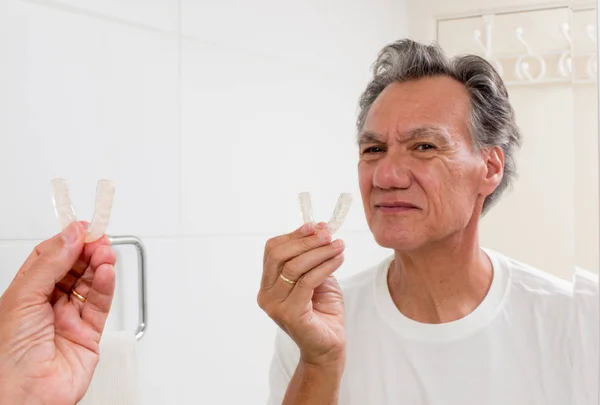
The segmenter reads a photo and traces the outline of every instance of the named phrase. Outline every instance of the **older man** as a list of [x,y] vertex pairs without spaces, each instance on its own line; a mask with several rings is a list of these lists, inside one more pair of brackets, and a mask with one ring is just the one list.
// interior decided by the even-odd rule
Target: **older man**
[[[567,326],[572,294],[569,284],[479,245],[478,224],[481,216],[492,207],[516,175],[515,157],[521,138],[503,81],[486,61],[473,55],[448,60],[439,48],[403,40],[383,48],[375,64],[373,77],[360,99],[358,129],[360,188],[366,219],[378,245],[395,250],[392,256],[339,285],[331,274],[343,264],[343,242],[333,241],[324,224],[308,224],[290,234],[269,239],[265,249],[264,272],[257,302],[283,330],[278,334],[270,377],[270,404],[427,405],[495,404],[499,405],[570,404],[571,389]],[[516,230],[502,229],[507,234]]]

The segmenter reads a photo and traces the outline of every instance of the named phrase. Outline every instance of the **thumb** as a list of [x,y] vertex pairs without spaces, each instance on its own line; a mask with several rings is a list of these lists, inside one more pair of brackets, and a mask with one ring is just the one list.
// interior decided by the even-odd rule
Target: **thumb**
[[69,272],[81,254],[83,250],[86,233],[84,228],[80,223],[73,221],[63,231],[43,243],[36,248],[37,253],[21,272],[18,283],[25,287],[21,293],[47,297],[51,294],[54,289],[56,284]]

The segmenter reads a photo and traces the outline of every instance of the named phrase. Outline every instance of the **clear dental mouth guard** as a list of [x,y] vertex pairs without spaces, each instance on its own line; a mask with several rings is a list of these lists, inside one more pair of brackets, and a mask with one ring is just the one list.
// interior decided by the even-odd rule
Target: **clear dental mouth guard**
[[[331,234],[336,233],[341,227],[346,217],[352,202],[352,195],[348,193],[342,193],[339,197],[332,216],[330,220],[327,224]],[[312,205],[310,193],[306,192],[299,193],[299,199],[303,222],[306,223],[314,223]]]
[[[95,206],[93,218],[87,230],[85,242],[90,243],[98,240],[105,234],[108,224],[112,208],[115,186],[113,182],[108,180],[99,180],[97,185]],[[66,180],[59,178],[51,181],[55,213],[60,224],[62,230],[70,223],[77,220],[76,215],[71,200],[68,186]]]

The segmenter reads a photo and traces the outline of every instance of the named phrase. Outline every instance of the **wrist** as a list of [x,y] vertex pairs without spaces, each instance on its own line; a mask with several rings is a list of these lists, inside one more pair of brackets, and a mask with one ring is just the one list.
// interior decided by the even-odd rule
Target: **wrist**
[[345,349],[333,351],[317,358],[308,357],[308,356],[301,355],[300,359],[300,363],[309,370],[319,373],[329,374],[342,373],[345,366]]
[[289,384],[284,399],[283,404],[288,405],[294,404],[295,405],[337,405],[339,402],[339,394],[343,369],[343,365],[338,362],[323,364],[312,364],[300,359],[293,377]]
[[336,380],[340,380],[344,370],[345,364],[345,356],[335,356],[337,357],[325,361],[311,362],[301,358],[298,366],[303,370],[303,374],[307,374],[313,376],[326,379],[331,381]]

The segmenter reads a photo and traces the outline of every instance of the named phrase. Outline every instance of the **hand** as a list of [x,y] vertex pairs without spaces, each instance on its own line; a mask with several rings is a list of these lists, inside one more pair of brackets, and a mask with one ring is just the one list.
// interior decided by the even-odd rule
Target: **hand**
[[[268,240],[265,247],[262,282],[258,297],[259,306],[296,342],[301,354],[301,361],[311,366],[326,367],[343,365],[345,352],[344,308],[342,291],[332,273],[340,267],[343,262],[343,254],[344,246],[341,240],[331,243],[331,235],[323,222],[317,225],[308,223],[290,234],[282,235]],[[280,275],[296,283],[293,285],[287,283]]]
[[[36,247],[0,299],[0,404],[72,405],[81,400],[88,388],[99,359],[99,343],[112,302],[115,285],[114,265],[116,260],[115,255],[106,236],[94,243],[84,245],[85,233],[85,224],[72,222],[64,231]],[[85,303],[70,292],[74,290],[85,298]]]

